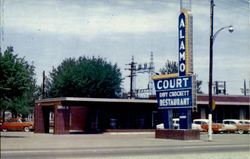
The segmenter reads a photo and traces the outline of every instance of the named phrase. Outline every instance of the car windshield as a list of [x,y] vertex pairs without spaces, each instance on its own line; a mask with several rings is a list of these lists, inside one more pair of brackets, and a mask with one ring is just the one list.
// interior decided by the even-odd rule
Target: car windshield
[[201,121],[194,121],[195,124],[201,124]]
[[233,125],[237,123],[234,121],[224,121],[224,124],[233,124]]

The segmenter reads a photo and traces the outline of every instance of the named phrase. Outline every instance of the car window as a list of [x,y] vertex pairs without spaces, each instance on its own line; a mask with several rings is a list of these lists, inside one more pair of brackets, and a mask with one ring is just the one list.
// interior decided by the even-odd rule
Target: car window
[[240,121],[239,124],[244,124],[244,122],[242,121]]
[[229,121],[224,121],[224,124],[229,124]]
[[206,124],[206,122],[202,121],[201,124]]
[[193,123],[197,124],[201,124],[201,121],[196,121]]
[[233,124],[233,125],[237,123],[233,121],[230,121],[229,124]]
[[245,120],[245,124],[250,124],[250,122],[246,121]]

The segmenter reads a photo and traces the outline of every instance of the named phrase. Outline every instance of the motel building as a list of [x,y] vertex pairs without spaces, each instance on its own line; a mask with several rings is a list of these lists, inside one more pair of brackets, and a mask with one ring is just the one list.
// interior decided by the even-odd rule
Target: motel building
[[[34,132],[39,133],[68,134],[75,132],[91,133],[95,132],[116,131],[153,131],[156,127],[157,124],[162,123],[161,112],[158,108],[157,99],[119,99],[97,98],[62,97],[60,98],[53,98],[37,100],[35,105],[34,118],[35,128]],[[213,112],[213,122],[220,122],[224,119],[249,119],[250,97],[248,96],[215,95],[213,97],[216,106]],[[208,95],[197,95],[197,108],[193,109],[192,116],[193,119],[208,118]],[[173,109],[173,117],[178,119],[178,109]]]

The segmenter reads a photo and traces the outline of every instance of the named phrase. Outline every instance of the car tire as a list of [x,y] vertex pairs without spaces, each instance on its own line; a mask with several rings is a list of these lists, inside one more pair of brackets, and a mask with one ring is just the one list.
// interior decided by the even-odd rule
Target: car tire
[[2,129],[3,132],[7,132],[7,129]]
[[238,132],[238,134],[243,134],[244,132],[245,131],[240,129],[236,132]]
[[24,131],[27,132],[31,131],[30,130],[29,127],[24,127]]

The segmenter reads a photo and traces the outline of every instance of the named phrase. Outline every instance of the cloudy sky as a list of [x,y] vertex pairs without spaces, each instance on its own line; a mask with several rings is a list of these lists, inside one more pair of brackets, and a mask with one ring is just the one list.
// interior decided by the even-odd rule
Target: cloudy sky
[[[124,79],[123,86],[125,90],[129,91],[129,80],[126,76],[130,73],[124,70],[134,55],[135,62],[140,63],[150,62],[150,52],[154,52],[155,71],[159,73],[159,69],[163,67],[166,60],[178,60],[178,18],[180,11],[180,4],[179,0],[70,0],[45,0],[41,1],[35,0],[2,0],[1,6],[2,38],[2,48],[5,50],[7,46],[13,46],[16,53],[30,62],[34,62],[36,69],[37,81],[40,86],[42,79],[42,71],[45,70],[47,75],[51,70],[53,66],[56,67],[66,58],[84,56],[101,56],[113,64],[117,63],[121,70]],[[244,80],[249,80],[250,74],[249,35],[249,0],[215,0],[214,29],[215,31],[225,26],[233,25],[235,29],[233,33],[230,33],[226,30],[221,31],[216,38],[214,45],[214,81],[226,81],[228,94],[241,94],[240,88],[242,88]],[[210,18],[210,0],[192,0],[193,26],[193,37],[194,71],[198,75],[198,79],[203,81],[202,92],[207,93],[208,77]],[[136,88],[147,88],[148,75],[138,74],[136,84]]]

